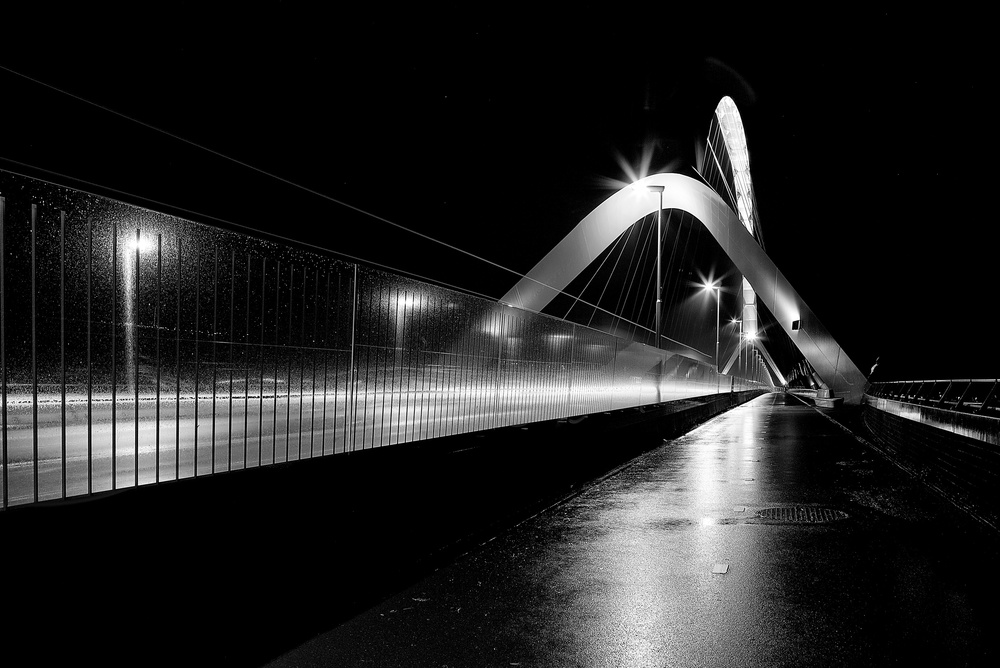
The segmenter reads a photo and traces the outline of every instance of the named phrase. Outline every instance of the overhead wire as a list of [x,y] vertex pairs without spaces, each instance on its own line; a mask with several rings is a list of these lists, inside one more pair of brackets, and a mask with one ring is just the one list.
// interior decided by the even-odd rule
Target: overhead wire
[[[642,240],[641,251],[638,243],[633,250],[633,255],[626,275],[627,289],[623,283],[622,291],[619,296],[619,301],[616,309],[619,313],[623,312],[628,303],[628,296],[634,294],[632,290],[639,273],[638,263],[634,259],[637,252],[640,258],[644,258],[649,244],[651,233],[651,226],[646,223],[648,216],[644,216],[641,224],[644,229],[645,233]],[[631,314],[634,318],[634,302],[633,305],[633,314]]]
[[[642,304],[655,304],[656,269],[655,254],[650,253],[651,257],[647,256],[643,261],[643,267],[651,265],[647,271],[648,278],[645,282],[645,287],[640,298],[635,300],[633,310],[633,318],[638,319],[641,313],[636,313],[637,309],[641,311]],[[652,318],[655,322],[655,309]]]
[[[610,284],[610,277],[614,274],[628,244],[628,240],[632,235],[636,229],[636,225],[631,225],[628,230],[625,241],[622,245],[615,263],[612,267],[611,272],[597,301],[599,302],[603,301],[604,296]],[[594,314],[593,312],[587,326],[589,326],[593,319]]]
[[1,69],[45,87],[159,133],[270,178],[376,220],[443,246],[508,272],[517,274],[519,273],[498,263],[424,233],[412,229],[354,205],[255,166],[183,137],[110,108],[11,69],[0,64]]
[[[447,282],[421,275],[417,273],[344,252],[232,221],[227,219],[178,206],[112,187],[103,185],[12,159],[1,155],[0,160],[33,170],[71,181],[81,183],[94,188],[123,195],[130,198],[190,215],[224,224],[295,245],[339,256],[343,258],[401,274],[484,298],[494,302],[495,298],[471,289],[451,284]],[[29,178],[36,178],[26,173],[10,172]]]
[[620,234],[611,247],[607,252],[603,253],[604,256],[597,268],[592,273],[586,284],[580,291],[580,295],[574,298],[574,302],[569,307],[563,317],[564,320],[568,318],[569,314],[579,301],[581,296],[586,293],[592,283],[596,278],[606,263],[614,253],[615,249],[620,245],[625,237],[625,234]]
[[[156,132],[267,177],[398,229],[420,237],[514,275],[531,281],[558,293],[573,297],[585,304],[647,331],[653,330],[618,314],[546,284],[534,278],[467,250],[390,220],[384,217],[228,155],[136,118],[0,64],[0,69],[9,73]],[[142,200],[200,216],[289,242],[333,253],[426,280],[432,280],[418,275],[360,258],[356,258],[344,253],[216,217],[202,214],[140,196]],[[64,175],[4,157],[4,160],[65,178]],[[74,177],[69,178],[96,187],[136,197],[130,193],[96,184]],[[474,291],[447,284],[433,279],[432,282],[479,296],[486,296]],[[686,344],[674,342],[696,350]]]
[[[389,265],[341,251],[232,221],[227,219],[178,206],[119,189],[33,165],[0,155],[0,160],[70,181],[74,181],[101,190],[115,193],[156,206],[195,216],[302,247],[338,256],[342,258],[400,274],[485,299],[492,302],[497,301],[496,297],[462,286],[456,285],[443,280],[422,275],[418,273]],[[623,319],[620,315],[591,303],[580,296],[573,295],[561,290],[556,290],[560,293],[576,299],[581,303],[616,318]],[[11,172],[27,178],[38,178],[29,174],[17,172]],[[545,287],[555,290],[541,281],[534,281]],[[536,280],[519,273],[515,272],[519,277]],[[642,327],[638,324],[625,320],[630,323]],[[589,321],[586,326],[592,327]],[[690,348],[700,353],[696,348]],[[687,345],[674,341],[681,345]]]

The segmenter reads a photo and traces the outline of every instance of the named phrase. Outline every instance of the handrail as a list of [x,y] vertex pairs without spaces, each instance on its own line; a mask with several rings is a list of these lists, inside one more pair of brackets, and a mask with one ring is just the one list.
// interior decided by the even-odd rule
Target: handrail
[[878,384],[882,385],[887,384],[929,383],[965,382],[992,383],[998,380],[994,378],[940,378],[938,379],[912,379],[884,381],[872,381],[872,384]]
[[1000,394],[997,390],[1000,385],[1000,379],[969,379],[910,380],[884,381],[869,382],[864,393],[871,397],[892,400],[915,405],[930,406],[942,410],[968,414],[1000,416]]

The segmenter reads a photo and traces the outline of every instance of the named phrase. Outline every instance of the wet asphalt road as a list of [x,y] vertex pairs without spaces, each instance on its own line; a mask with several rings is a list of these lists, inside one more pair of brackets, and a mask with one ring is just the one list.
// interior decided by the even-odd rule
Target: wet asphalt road
[[[767,395],[728,412],[638,458],[578,494],[474,550],[402,592],[273,662],[272,666],[731,666],[998,665],[992,621],[997,598],[998,539],[892,467],[815,409],[780,395]],[[764,519],[756,514],[763,509],[796,507],[842,511],[848,517],[818,524]]]

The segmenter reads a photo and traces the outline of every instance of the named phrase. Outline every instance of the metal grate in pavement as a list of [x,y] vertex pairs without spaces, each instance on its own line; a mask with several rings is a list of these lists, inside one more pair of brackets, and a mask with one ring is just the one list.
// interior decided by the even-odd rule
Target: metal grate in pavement
[[833,509],[808,506],[784,507],[768,508],[758,511],[758,517],[769,520],[791,523],[822,523],[848,518],[847,513]]

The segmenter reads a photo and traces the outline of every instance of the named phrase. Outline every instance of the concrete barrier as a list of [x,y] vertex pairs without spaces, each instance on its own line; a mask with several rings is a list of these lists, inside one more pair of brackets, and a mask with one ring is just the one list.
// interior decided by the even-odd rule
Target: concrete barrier
[[[948,416],[944,410],[908,404],[902,407],[909,410],[891,410],[900,407],[888,405],[902,403],[878,398],[866,397],[862,407],[862,419],[865,426],[878,443],[903,466],[958,505],[963,507],[975,516],[995,526],[1000,515],[1000,447],[995,442],[962,434],[941,424],[948,421],[970,423],[979,416],[955,414]],[[985,422],[994,418],[980,418],[979,424],[971,433],[989,432],[991,425]]]

